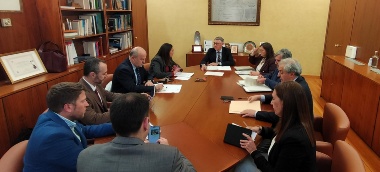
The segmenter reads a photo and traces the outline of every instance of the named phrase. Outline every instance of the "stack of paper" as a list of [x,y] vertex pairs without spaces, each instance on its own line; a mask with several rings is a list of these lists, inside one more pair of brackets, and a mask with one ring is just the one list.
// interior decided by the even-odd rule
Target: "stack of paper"
[[261,109],[261,106],[260,101],[255,101],[251,102],[247,101],[231,101],[229,109],[229,113],[235,114],[239,114],[244,110],[248,109],[252,109],[258,111],[262,110]]
[[207,70],[216,70],[227,71],[231,71],[231,67],[229,66],[207,66]]
[[234,66],[235,70],[239,71],[244,70],[252,70],[254,69],[250,66],[235,66],[235,68]]
[[243,71],[235,71],[236,74],[241,75],[249,75],[251,71],[249,70],[245,70]]
[[203,75],[217,76],[223,76],[224,72],[208,72],[210,71],[207,72]]
[[174,75],[177,76],[175,79],[180,80],[189,80],[191,77],[192,75],[193,77],[194,73],[178,72]]

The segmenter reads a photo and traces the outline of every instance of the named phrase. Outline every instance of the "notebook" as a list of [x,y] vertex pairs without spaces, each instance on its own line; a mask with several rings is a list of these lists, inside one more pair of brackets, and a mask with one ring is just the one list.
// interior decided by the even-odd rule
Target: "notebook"
[[226,131],[224,138],[224,142],[228,144],[235,145],[233,146],[241,147],[240,144],[240,140],[248,140],[241,134],[244,133],[252,137],[252,139],[255,139],[256,133],[249,129],[239,126],[238,125],[229,123],[227,126]]

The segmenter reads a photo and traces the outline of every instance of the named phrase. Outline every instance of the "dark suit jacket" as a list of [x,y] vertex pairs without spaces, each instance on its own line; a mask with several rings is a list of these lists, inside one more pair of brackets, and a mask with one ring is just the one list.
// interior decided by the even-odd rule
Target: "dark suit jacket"
[[92,89],[88,84],[82,77],[79,82],[84,88],[85,89],[86,99],[89,105],[86,109],[86,111],[84,117],[80,122],[86,125],[99,124],[103,123],[110,122],[110,118],[108,109],[107,104],[107,102],[111,102],[118,96],[122,94],[117,93],[113,93],[106,90],[101,86],[99,85],[96,86],[96,90],[97,90],[100,96],[103,103],[101,103],[97,97],[99,97]]
[[141,93],[148,93],[152,95],[153,95],[154,90],[154,86],[145,86],[145,82],[154,78],[146,71],[144,67],[140,67],[139,70],[142,82],[144,82],[140,85],[136,85],[136,79],[131,62],[130,61],[128,57],[127,59],[118,66],[115,71],[113,76],[111,92],[122,93],[134,92]]
[[[276,68],[277,70],[277,66],[276,66],[274,57],[270,57],[272,58],[266,58],[266,59],[260,70],[259,70],[261,75],[264,75],[273,72]],[[260,57],[257,57],[249,55],[249,62],[255,66],[256,67],[258,66],[261,61],[264,57],[258,56]]]
[[[271,171],[292,172],[316,172],[316,146],[312,147],[309,139],[303,126],[299,124],[293,126],[286,131],[285,132],[279,141],[275,142],[270,152],[267,161],[260,151],[254,151],[251,155],[255,163],[259,169],[263,172]],[[264,127],[260,135],[265,139],[272,139],[275,135],[273,128]]]
[[[235,64],[235,62],[232,56],[231,51],[230,49],[223,47],[222,48],[222,66],[234,66]],[[203,59],[202,60],[200,64],[207,64],[211,63],[216,62],[216,50],[213,48],[209,48],[207,52]]]
[[29,140],[24,158],[24,171],[27,172],[49,172],[53,171],[58,172],[76,171],[77,158],[80,152],[87,147],[87,143],[86,138],[91,138],[102,137],[113,134],[114,132],[110,123],[98,125],[92,125],[84,126],[77,122],[77,128],[79,128],[78,134],[82,140],[80,142],[65,122],[52,111],[48,110],[47,112],[40,115]]
[[[178,64],[173,61],[173,59],[170,59],[169,64],[165,64],[164,60],[159,56],[156,55],[151,61],[150,66],[149,73],[154,77],[159,79],[167,77],[172,77],[173,75],[173,74],[172,70],[174,65],[176,65],[179,67],[180,67]],[[167,65],[169,68],[169,72],[166,72],[165,69]]]
[[278,75],[279,72],[277,67],[273,72],[266,74],[264,76],[266,79],[264,84],[266,85],[273,90],[274,90],[274,88],[277,84],[281,82],[280,76],[279,78]]
[[177,148],[171,146],[149,143],[145,143],[141,140],[137,138],[127,137],[116,137],[109,143],[93,145],[81,152],[78,158],[78,163],[77,168],[78,172],[107,171],[121,171],[142,172],[147,171],[170,172],[195,171],[192,165],[181,153]]
[[[311,116],[312,114],[311,119],[314,119],[313,112],[313,102],[311,92],[309,87],[305,79],[301,76],[299,76],[295,81],[301,85],[305,92],[308,103],[309,109]],[[272,126],[275,126],[279,120],[279,118],[274,112],[258,111],[256,114],[256,119],[259,120],[268,122],[272,123]],[[263,103],[269,104],[273,98],[271,94],[267,94],[269,95],[265,95],[265,100]]]

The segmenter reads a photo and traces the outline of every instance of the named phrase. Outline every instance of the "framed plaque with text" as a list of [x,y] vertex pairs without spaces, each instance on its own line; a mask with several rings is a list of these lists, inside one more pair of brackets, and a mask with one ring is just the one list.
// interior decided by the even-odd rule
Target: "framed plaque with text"
[[208,0],[208,25],[238,25],[259,26],[260,24],[260,12],[261,0],[236,0],[232,1],[218,0]]
[[192,45],[192,52],[195,53],[199,53],[203,52],[202,49],[202,45]]
[[0,62],[9,78],[12,84],[32,77],[46,73],[47,73],[47,71],[36,50],[32,50],[28,50],[14,53],[5,54],[1,54],[0,57]]

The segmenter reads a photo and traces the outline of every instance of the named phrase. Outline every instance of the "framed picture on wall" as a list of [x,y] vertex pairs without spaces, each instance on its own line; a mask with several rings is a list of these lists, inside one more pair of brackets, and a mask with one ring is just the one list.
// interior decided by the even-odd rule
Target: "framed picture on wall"
[[202,49],[202,45],[192,45],[192,52],[195,53],[199,53],[203,52]]
[[5,54],[1,54],[0,57],[0,62],[9,78],[12,84],[19,82],[23,80],[37,76],[42,74],[47,73],[47,71],[44,65],[39,56],[38,52],[34,49],[33,50],[29,50],[18,52]]
[[208,25],[238,25],[259,26],[260,24],[260,14],[261,0],[239,0],[235,1],[217,0],[208,0]]
[[0,12],[22,12],[22,5],[23,1],[21,0],[0,0]]
[[232,55],[233,54],[237,54],[238,52],[238,45],[232,45],[230,46],[231,50]]

